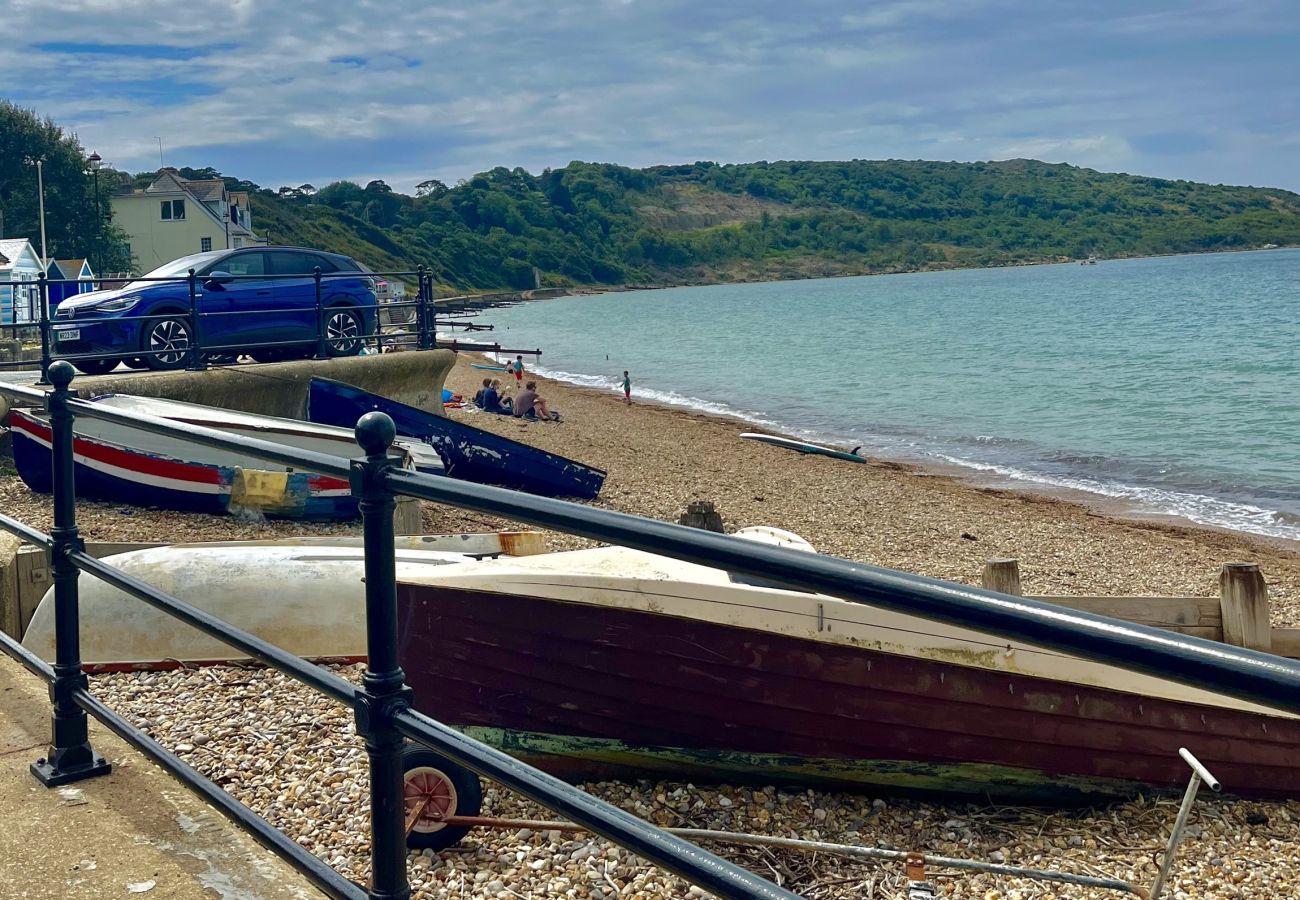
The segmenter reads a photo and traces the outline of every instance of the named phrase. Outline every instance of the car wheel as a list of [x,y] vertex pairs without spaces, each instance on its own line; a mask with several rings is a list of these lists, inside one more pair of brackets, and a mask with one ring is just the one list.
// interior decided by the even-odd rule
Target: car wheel
[[479,778],[467,769],[426,748],[407,745],[402,753],[404,800],[408,832],[407,845],[413,849],[441,850],[456,844],[470,829],[465,826],[444,824],[441,818],[452,815],[477,816],[481,810],[482,794]]
[[187,319],[177,316],[168,316],[147,321],[142,340],[142,350],[149,351],[142,358],[148,368],[158,370],[183,368],[189,360],[191,341],[191,330]]
[[328,355],[333,357],[350,356],[358,354],[362,348],[363,326],[361,318],[356,310],[344,307],[335,307],[326,310],[324,325]]
[[117,367],[119,360],[83,359],[70,361],[75,368],[86,375],[101,375],[110,372]]

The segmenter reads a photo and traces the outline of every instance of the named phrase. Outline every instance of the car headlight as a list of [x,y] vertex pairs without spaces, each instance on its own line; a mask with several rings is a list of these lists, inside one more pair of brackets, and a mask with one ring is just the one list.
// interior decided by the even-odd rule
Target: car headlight
[[96,304],[93,308],[98,311],[105,312],[117,312],[126,310],[135,305],[139,299],[137,296],[128,296],[109,300]]

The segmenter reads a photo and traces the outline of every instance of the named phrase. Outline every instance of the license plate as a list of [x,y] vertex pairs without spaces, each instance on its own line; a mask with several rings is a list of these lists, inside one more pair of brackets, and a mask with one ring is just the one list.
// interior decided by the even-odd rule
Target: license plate
[[68,329],[68,330],[55,331],[55,338],[60,341],[67,340],[80,340],[80,329]]

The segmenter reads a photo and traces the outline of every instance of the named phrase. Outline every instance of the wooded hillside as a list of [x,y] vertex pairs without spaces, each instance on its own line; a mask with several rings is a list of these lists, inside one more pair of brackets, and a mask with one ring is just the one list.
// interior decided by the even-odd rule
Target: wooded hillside
[[280,242],[309,244],[355,255],[376,268],[423,263],[433,266],[441,283],[454,288],[531,287],[534,265],[549,284],[701,282],[736,279],[880,272],[1070,259],[1093,255],[1110,257],[1300,244],[1300,195],[1280,190],[1210,185],[1115,174],[1028,160],[972,164],[907,161],[786,162],[722,165],[706,162],[644,169],[580,162],[536,175],[497,167],[450,188],[435,180],[423,183],[414,197],[397,194],[378,180],[363,187],[348,182],[257,192],[254,202],[255,224]]

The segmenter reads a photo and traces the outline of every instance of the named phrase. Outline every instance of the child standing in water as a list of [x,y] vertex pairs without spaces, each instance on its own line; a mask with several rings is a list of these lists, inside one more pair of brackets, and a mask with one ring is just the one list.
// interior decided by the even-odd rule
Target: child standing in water
[[631,401],[631,384],[628,370],[624,370],[623,377],[622,386],[625,398],[625,403],[630,405]]

